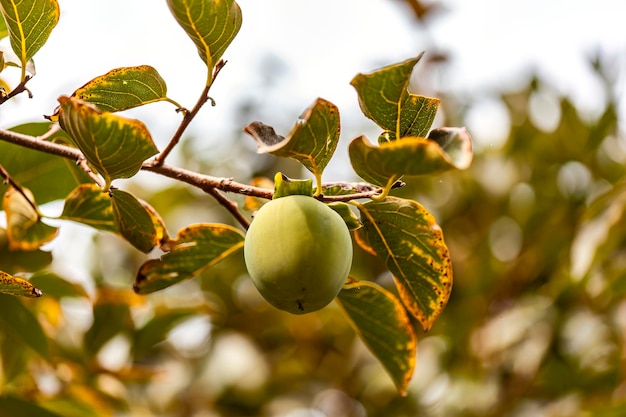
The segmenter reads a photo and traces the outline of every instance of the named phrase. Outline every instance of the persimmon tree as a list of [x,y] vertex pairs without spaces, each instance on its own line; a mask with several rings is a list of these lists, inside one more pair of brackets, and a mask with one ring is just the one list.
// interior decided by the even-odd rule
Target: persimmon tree
[[[225,53],[242,25],[242,10],[234,0],[166,0],[172,15],[195,45],[200,59],[207,65],[206,79],[198,81],[199,99],[189,107],[168,97],[166,81],[150,65],[114,68],[61,97],[51,108],[47,120],[0,131],[0,174],[5,180],[0,189],[6,228],[0,229],[0,292],[5,301],[14,296],[40,297],[45,286],[52,255],[40,248],[56,238],[59,230],[39,208],[42,204],[62,199],[63,211],[54,221],[79,222],[100,232],[117,234],[149,257],[134,274],[133,291],[146,296],[196,276],[244,249],[245,234],[256,211],[268,200],[301,195],[327,205],[340,215],[358,247],[379,258],[393,276],[396,292],[350,274],[335,299],[358,335],[387,371],[401,394],[405,393],[415,366],[417,344],[415,322],[427,332],[443,311],[452,290],[452,263],[440,228],[434,218],[419,202],[392,195],[413,176],[431,175],[446,170],[468,168],[472,159],[471,140],[465,128],[432,128],[440,100],[409,92],[409,80],[422,55],[356,76],[352,80],[363,114],[378,125],[382,131],[374,143],[363,135],[349,142],[349,163],[363,182],[323,182],[324,171],[334,154],[340,138],[340,113],[336,105],[321,98],[314,100],[284,136],[262,122],[253,121],[243,128],[258,144],[258,152],[296,160],[311,173],[311,178],[289,178],[277,172],[272,188],[198,172],[168,163],[168,157],[180,142],[184,132],[207,103],[215,104],[209,94],[221,71],[227,71]],[[14,58],[6,51],[0,57],[1,71],[21,71],[18,85],[4,87],[0,101],[6,107],[17,94],[27,94],[33,59],[60,19],[57,0],[0,1],[0,37],[9,37]],[[143,197],[124,190],[125,182],[141,171],[167,177],[201,190],[225,208],[240,227],[210,222],[189,224],[172,235],[159,214]],[[163,149],[158,149],[146,124],[118,112],[156,102],[168,102],[180,116],[180,124]],[[263,230],[278,230],[277,235],[254,235],[256,247],[271,239],[293,239],[289,232],[265,223]],[[276,264],[308,257],[296,248],[276,254]],[[229,197],[235,193],[251,198],[244,208]],[[14,301],[6,301],[19,315],[25,307]],[[296,213],[282,212],[279,218],[264,221],[279,221]],[[322,256],[314,262],[325,265]]]

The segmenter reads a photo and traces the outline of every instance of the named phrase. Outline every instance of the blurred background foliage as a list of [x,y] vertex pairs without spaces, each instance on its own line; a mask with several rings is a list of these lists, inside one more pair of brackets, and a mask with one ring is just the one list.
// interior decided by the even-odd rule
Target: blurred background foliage
[[[626,142],[618,117],[618,67],[613,57],[598,55],[588,60],[605,97],[603,108],[585,113],[538,75],[530,75],[524,86],[469,98],[449,92],[431,92],[442,98],[441,125],[469,126],[487,97],[506,125],[503,137],[475,138],[475,160],[470,170],[414,180],[394,194],[417,199],[436,215],[451,252],[455,274],[454,292],[443,314],[428,334],[419,331],[418,366],[406,397],[399,397],[389,377],[357,338],[335,304],[306,316],[293,316],[271,308],[260,296],[246,275],[241,256],[232,257],[193,280],[147,297],[136,296],[130,288],[134,273],[146,258],[117,237],[74,226],[75,244],[89,252],[76,261],[88,271],[89,280],[81,280],[79,268],[64,261],[30,278],[47,296],[33,301],[0,295],[0,417],[11,416],[239,416],[332,417],[421,416],[602,417],[626,415],[626,225],[624,221]],[[292,177],[305,176],[298,164],[255,153],[252,142],[235,130],[232,141],[216,150],[211,158],[199,159],[201,143],[189,137],[181,146],[178,163],[190,169],[243,179],[283,172]],[[141,176],[128,187],[155,206],[172,232],[193,222],[233,222],[229,215],[206,195],[170,180]],[[392,281],[378,260],[358,250],[352,275],[376,281],[393,291]],[[243,101],[234,117],[239,127],[257,117],[255,103]],[[419,25],[437,7],[414,0],[406,0]],[[447,55],[434,53],[429,62],[420,64],[420,75],[445,68]],[[275,72],[287,71],[274,56],[262,66],[269,90]],[[414,91],[422,92],[430,88],[417,73]],[[7,241],[0,235],[0,249]]]

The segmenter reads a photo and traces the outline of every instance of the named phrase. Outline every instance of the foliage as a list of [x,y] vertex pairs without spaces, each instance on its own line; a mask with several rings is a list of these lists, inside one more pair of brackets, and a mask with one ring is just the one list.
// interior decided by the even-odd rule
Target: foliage
[[[224,166],[175,144],[208,98],[208,89],[189,110],[168,97],[166,85],[153,67],[121,67],[88,82],[67,97],[93,103],[102,112],[121,117],[116,110],[163,100],[181,112],[181,129],[155,158],[141,162],[140,171],[165,176],[158,189],[143,186],[140,176],[110,179],[119,198],[116,215],[103,179],[71,144],[71,137],[47,123],[30,123],[0,133],[0,161],[8,177],[39,203],[13,193],[12,201],[26,217],[67,231],[70,222],[81,224],[73,238],[90,244],[89,279],[78,279],[74,270],[54,263],[48,245],[27,252],[10,246],[6,229],[0,229],[0,268],[5,291],[33,296],[32,287],[44,293],[39,299],[0,294],[0,415],[294,416],[304,412],[313,415],[388,416],[621,416],[626,408],[623,357],[625,346],[624,225],[626,144],[619,120],[616,69],[607,58],[589,61],[607,102],[590,114],[540,78],[531,78],[526,86],[488,98],[510,122],[510,132],[493,144],[477,137],[472,165],[463,171],[440,172],[434,168],[448,164],[464,166],[464,141],[447,142],[465,133],[457,128],[431,129],[424,135],[441,145],[408,138],[394,141],[396,128],[376,116],[375,97],[360,98],[366,116],[381,123],[377,145],[361,137],[348,146],[354,170],[372,183],[323,183],[318,197],[341,213],[355,238],[352,274],[335,302],[316,313],[299,316],[279,312],[262,299],[246,274],[241,253],[242,230],[254,210],[274,195],[311,194],[311,180],[285,182],[275,190],[271,179],[278,170],[300,178],[302,165],[314,176],[333,154],[310,132],[321,128],[323,138],[339,135],[339,109],[322,99],[315,100],[288,134],[281,136],[263,122],[247,125],[262,151],[297,159],[296,168],[285,158],[264,158],[232,145],[239,159],[256,170],[257,178],[216,178],[163,163],[173,147],[180,152],[181,163],[202,172],[224,172]],[[430,283],[432,273],[449,270],[454,269],[454,287],[445,308],[425,335],[419,328],[425,325],[408,312],[412,291],[422,294],[420,312],[437,306],[437,291]],[[437,103],[448,125],[470,125],[474,117],[493,118],[479,103],[485,98],[449,95]],[[395,178],[423,167],[406,164],[421,154],[433,175]],[[64,201],[59,218],[40,217],[49,202]],[[435,263],[404,280],[402,272],[426,261]],[[125,83],[133,94],[111,96],[102,93]],[[397,240],[393,227],[411,228],[407,241]],[[414,103],[405,91],[395,91],[396,104]],[[415,58],[386,68],[408,72]],[[419,18],[426,11],[418,1],[408,1]],[[393,213],[409,213],[396,223],[383,221]],[[127,216],[142,222],[143,228],[129,230]],[[216,244],[216,230],[226,230],[229,240]],[[7,100],[26,89],[21,83],[7,93]],[[376,71],[353,79],[353,85],[378,75]],[[147,255],[133,246],[155,245]],[[396,252],[386,253],[385,241],[395,243]],[[400,397],[389,375],[407,392]],[[394,194],[380,199],[382,188]],[[205,84],[217,81],[212,71]],[[165,225],[179,230],[170,236]],[[438,244],[443,229],[446,245]]]
[[[262,122],[253,122],[244,128],[259,144],[258,152],[297,160],[315,178],[315,192],[309,180],[291,180],[279,174],[274,188],[263,188],[167,164],[165,160],[178,145],[186,129],[210,98],[209,92],[226,63],[221,59],[242,25],[242,11],[234,0],[167,0],[172,15],[197,48],[199,57],[207,65],[207,76],[196,104],[188,109],[167,96],[167,85],[156,69],[146,65],[113,69],[59,98],[46,123],[30,124],[0,131],[0,173],[5,179],[2,208],[8,226],[1,230],[0,289],[3,313],[0,338],[2,365],[3,400],[7,411],[56,415],[108,415],[136,405],[131,398],[110,387],[121,381],[125,390],[134,384],[146,386],[161,365],[159,359],[168,350],[160,347],[178,323],[190,318],[209,317],[211,324],[236,329],[237,315],[251,306],[213,306],[207,301],[201,309],[186,302],[175,308],[167,307],[190,288],[190,282],[157,295],[145,296],[202,275],[224,274],[231,289],[242,274],[241,250],[252,213],[242,209],[226,192],[264,199],[304,193],[334,207],[354,233],[356,244],[384,264],[396,280],[395,291],[351,276],[338,296],[338,306],[309,321],[336,320],[338,311],[346,314],[336,329],[351,325],[391,377],[401,395],[405,395],[416,364],[416,323],[428,331],[446,306],[452,287],[451,261],[441,230],[430,213],[414,199],[389,196],[407,177],[468,168],[472,158],[471,141],[466,129],[432,127],[440,100],[410,93],[408,81],[421,56],[354,77],[353,81],[363,113],[383,130],[375,147],[363,135],[350,143],[350,161],[356,173],[368,183],[323,184],[323,172],[335,152],[340,137],[340,109],[324,99],[318,99],[302,115],[286,138]],[[123,238],[135,252],[119,242],[118,253],[130,253],[139,260],[132,292],[107,283],[111,278],[101,277],[92,293],[54,270],[44,246],[53,241],[68,220]],[[164,218],[148,196],[134,190],[131,181],[141,170],[169,177],[209,195],[230,213],[229,223],[187,223],[171,238]],[[20,83],[2,96],[1,104],[26,91],[34,54],[45,44],[60,15],[57,0],[33,0],[21,2],[0,1],[10,43],[20,62],[10,63],[22,69]],[[158,150],[148,126],[119,112],[160,101],[170,102],[183,118],[165,148]],[[92,304],[92,323],[77,335],[69,337],[64,326],[67,300]],[[114,370],[104,364],[101,355],[121,340],[129,342],[129,366]],[[39,205],[63,199],[63,211],[58,217],[45,214]],[[51,376],[58,385],[51,396],[40,387],[43,375]],[[307,328],[307,319],[291,319],[295,325]],[[262,327],[263,317],[245,324]],[[23,300],[14,296],[41,297],[37,300]],[[207,294],[196,288],[198,298]],[[265,315],[279,314],[265,308]],[[28,394],[34,402],[23,401]]]

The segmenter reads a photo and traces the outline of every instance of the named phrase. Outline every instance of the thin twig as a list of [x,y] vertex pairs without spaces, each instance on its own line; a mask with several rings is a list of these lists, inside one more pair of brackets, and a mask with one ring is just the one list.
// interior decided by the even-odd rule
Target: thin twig
[[41,217],[40,213],[36,204],[26,193],[22,186],[15,181],[10,175],[6,169],[0,164],[0,175],[6,180],[3,182],[7,183],[21,195],[23,196],[37,215],[38,218]]
[[239,210],[237,204],[220,193],[220,191],[215,188],[209,188],[205,190],[205,191],[215,198],[221,205],[225,207],[246,230],[250,227],[250,223],[248,220]]
[[[202,174],[182,168],[166,164],[154,165],[153,160],[143,163],[141,169],[183,182],[207,192],[211,189],[267,199],[271,199],[273,195],[273,190],[240,183],[231,178],[218,177]],[[0,129],[0,140],[16,144],[20,146],[73,160],[80,164],[85,156],[77,149],[66,145],[40,140],[34,137],[6,130]],[[346,187],[364,191],[355,193],[335,196],[323,196],[319,199],[326,202],[343,201],[370,198],[379,194],[382,190],[360,183],[331,183],[322,185],[326,187],[334,186],[339,184]],[[402,182],[397,182],[395,186],[401,186]]]
[[105,184],[105,182],[95,173],[93,171],[89,165],[85,157],[81,155],[76,162],[77,165],[91,178],[93,182],[101,188],[104,188]]
[[215,101],[209,96],[209,92],[217,76],[226,63],[224,60],[220,60],[215,67],[212,77],[203,90],[198,100],[192,109],[184,112],[183,119],[167,145],[151,162],[155,166],[163,165],[166,158],[180,141],[184,132],[203,106],[210,100],[212,106],[215,106]]
[[32,93],[26,86],[27,82],[33,77],[29,76],[26,76],[23,81],[20,82],[12,91],[7,94],[0,95],[0,105],[1,105],[15,96],[25,91],[28,93],[28,97],[32,99]]

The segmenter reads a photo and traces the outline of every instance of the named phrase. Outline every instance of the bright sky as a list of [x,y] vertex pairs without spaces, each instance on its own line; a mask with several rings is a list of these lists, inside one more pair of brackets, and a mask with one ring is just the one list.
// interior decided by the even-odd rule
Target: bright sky
[[[238,97],[266,95],[259,72],[262,54],[269,53],[285,61],[288,69],[276,82],[277,92],[261,98],[267,108],[290,109],[296,114],[276,115],[276,122],[289,121],[320,96],[332,101],[348,114],[355,109],[356,96],[348,81],[358,72],[367,72],[379,66],[413,57],[421,51],[445,50],[453,53],[453,66],[438,78],[441,88],[457,91],[484,91],[485,87],[518,80],[528,69],[536,68],[581,102],[597,103],[597,86],[590,81],[583,57],[598,47],[613,53],[626,51],[626,33],[621,29],[626,3],[613,0],[475,0],[442,0],[448,12],[440,13],[429,25],[429,32],[417,26],[408,10],[393,0],[319,0],[315,2],[276,0],[239,0],[245,19],[241,32],[225,55],[229,62],[212,93],[220,105],[202,114],[213,127],[226,117]],[[20,99],[21,106],[5,105],[0,112],[0,126],[7,127],[14,121],[35,120],[54,109],[57,95],[68,94],[88,80],[115,67],[148,64],[157,68],[168,84],[170,96],[184,105],[192,106],[205,78],[205,70],[191,42],[173,20],[164,1],[144,0],[59,0],[62,12],[61,18],[48,43],[34,58],[39,72],[29,85],[36,97],[32,100]],[[167,106],[156,105],[146,111],[150,115],[159,113],[157,125],[167,126],[178,121],[177,116],[161,117]]]

